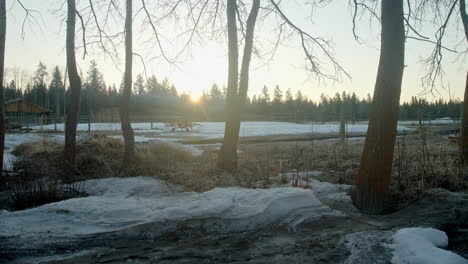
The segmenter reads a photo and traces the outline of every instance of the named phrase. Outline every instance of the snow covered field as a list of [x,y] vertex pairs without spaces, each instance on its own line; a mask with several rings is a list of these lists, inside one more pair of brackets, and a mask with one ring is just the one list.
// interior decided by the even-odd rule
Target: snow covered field
[[[240,137],[257,136],[286,135],[291,135],[308,134],[313,133],[318,134],[339,133],[339,123],[326,123],[300,124],[284,122],[241,122]],[[132,126],[135,130],[135,133],[156,133],[162,136],[170,136],[197,137],[209,139],[216,138],[222,138],[224,134],[224,122],[201,122],[199,126],[194,126],[193,130],[189,132],[182,132],[179,130],[172,132],[170,127],[163,123],[153,123],[153,130],[150,123],[133,123]],[[121,127],[119,123],[91,123],[91,131],[120,131]],[[349,124],[347,127],[347,133],[366,133],[367,129],[367,124]],[[36,130],[54,130],[54,125],[42,126],[31,127]],[[88,131],[88,124],[78,124],[78,131]],[[397,130],[400,132],[413,130],[399,124]],[[63,132],[63,124],[58,124],[57,129]]]

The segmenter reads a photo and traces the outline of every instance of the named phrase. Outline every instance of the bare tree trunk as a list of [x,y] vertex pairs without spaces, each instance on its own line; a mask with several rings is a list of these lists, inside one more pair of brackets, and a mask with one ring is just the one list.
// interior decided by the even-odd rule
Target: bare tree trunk
[[66,122],[64,160],[65,174],[66,175],[73,178],[75,176],[74,165],[76,154],[76,133],[79,114],[81,87],[81,80],[77,70],[75,54],[75,33],[76,9],[75,0],[67,0],[68,9],[67,18],[66,47],[68,73],[71,92],[70,104]]
[[5,54],[6,27],[6,0],[0,0],[0,157],[1,167],[3,170],[4,153],[5,131],[4,105],[4,87],[3,87]]
[[236,129],[235,114],[238,98],[238,45],[236,20],[237,0],[227,0],[227,17],[228,39],[228,48],[229,52],[228,61],[228,80],[226,100],[226,117],[224,139],[218,158],[218,167],[222,169],[233,170],[237,164],[237,147],[238,135],[235,134]]
[[[260,5],[260,0],[254,0],[250,14],[247,21],[245,43],[242,61],[240,79],[239,89],[237,89],[238,59],[237,32],[235,34],[236,44],[235,48],[236,56],[236,79],[235,81],[236,89],[229,93],[229,86],[228,84],[227,106],[227,115],[224,138],[218,162],[218,167],[222,169],[233,170],[237,167],[237,150],[240,128],[241,114],[246,101],[249,79],[249,71],[252,52],[253,47],[254,31]],[[231,75],[231,57],[230,60],[229,75]],[[235,10],[233,15],[234,23],[233,21],[235,27]],[[229,44],[229,48],[231,51],[231,41]],[[229,19],[228,21],[228,33],[229,31]],[[228,11],[228,18],[229,16],[229,9]],[[230,79],[228,78],[228,83]]]
[[125,30],[125,63],[124,84],[123,97],[122,104],[120,110],[121,125],[125,144],[124,157],[124,161],[127,165],[133,160],[134,156],[134,132],[131,126],[130,115],[129,116],[130,106],[130,102],[132,90],[132,58],[133,54],[132,47],[132,0],[126,0],[126,7]]
[[345,150],[346,136],[345,111],[345,104],[346,103],[342,102],[340,108],[340,121],[339,134],[340,140],[344,150]]
[[[468,163],[468,71],[467,73],[465,88],[463,107],[463,114],[461,127],[460,144],[460,150],[463,160]],[[460,13],[464,28],[466,41],[468,41],[468,16],[466,12],[466,5],[465,0],[459,0],[460,6]]]
[[363,212],[369,214],[380,214],[386,211],[390,195],[389,187],[391,175],[399,104],[404,65],[405,38],[404,33],[403,0],[382,0],[381,21],[382,26],[380,59],[367,135],[363,151],[355,188],[352,195],[353,204]]
[[68,74],[68,66],[66,65],[64,77],[64,83],[63,100],[63,116],[67,115],[66,114],[66,91],[67,87],[66,82]]
[[463,109],[463,114],[461,127],[460,144],[460,150],[462,157],[465,162],[468,162],[468,72],[467,72],[465,88],[464,96]]

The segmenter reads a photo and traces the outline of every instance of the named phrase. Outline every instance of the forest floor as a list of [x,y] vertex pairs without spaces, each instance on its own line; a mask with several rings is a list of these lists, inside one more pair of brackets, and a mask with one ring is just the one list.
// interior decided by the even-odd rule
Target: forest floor
[[[393,253],[389,245],[398,229],[409,227],[432,227],[445,231],[449,237],[449,249],[468,259],[468,182],[466,165],[459,163],[457,145],[439,132],[451,130],[448,125],[422,131],[415,129],[411,134],[401,133],[397,139],[391,188],[395,199],[394,212],[381,216],[368,216],[360,214],[354,207],[349,196],[354,177],[357,172],[364,139],[357,133],[355,138],[348,138],[344,144],[333,134],[323,136],[331,138],[319,140],[308,138],[308,134],[280,135],[266,137],[257,136],[245,139],[238,150],[240,170],[233,174],[222,173],[215,168],[216,152],[219,148],[218,142],[198,142],[192,137],[177,136],[177,141],[157,140],[138,142],[138,149],[154,144],[156,149],[167,142],[171,148],[163,148],[164,153],[145,152],[152,161],[161,160],[169,164],[162,167],[148,167],[148,172],[157,169],[157,178],[182,187],[186,191],[196,191],[202,194],[214,188],[237,186],[252,189],[295,187],[310,189],[323,206],[338,212],[343,215],[324,215],[318,219],[305,217],[294,226],[274,225],[245,231],[227,232],[209,231],[191,223],[176,224],[180,227],[154,236],[148,236],[148,230],[130,235],[124,232],[99,233],[71,238],[67,241],[58,241],[40,247],[24,244],[20,247],[15,246],[16,237],[0,235],[0,263],[139,263],[361,263],[391,263]],[[35,158],[39,164],[43,164],[45,154],[54,156],[55,147],[60,154],[62,147],[42,144],[33,148],[38,154]],[[119,169],[109,162],[104,162],[109,169],[108,174],[115,174]],[[104,141],[100,148],[107,146],[119,149],[118,143]],[[194,157],[189,158],[174,149],[183,150]],[[110,136],[116,136],[116,132],[98,132]],[[0,227],[2,224],[2,217],[11,213],[0,213]],[[84,154],[97,153],[96,149],[90,149]],[[87,133],[82,132],[82,139],[90,138]],[[99,161],[114,157],[101,156]],[[93,145],[84,141],[84,146]]]

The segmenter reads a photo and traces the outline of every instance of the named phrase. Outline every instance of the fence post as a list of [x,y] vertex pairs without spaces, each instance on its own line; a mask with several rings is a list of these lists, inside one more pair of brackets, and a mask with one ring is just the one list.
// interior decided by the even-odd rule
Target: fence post
[[152,117],[150,122],[151,124],[151,129],[153,129],[153,122]]
[[91,130],[91,118],[92,117],[88,116],[88,132],[92,131]]
[[55,115],[54,120],[54,131],[57,132],[57,118]]

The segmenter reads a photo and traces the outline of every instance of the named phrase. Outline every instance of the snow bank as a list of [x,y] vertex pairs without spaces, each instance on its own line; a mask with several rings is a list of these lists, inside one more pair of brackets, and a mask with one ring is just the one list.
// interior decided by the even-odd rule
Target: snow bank
[[431,228],[405,228],[397,231],[393,237],[393,244],[388,246],[393,249],[393,254],[392,263],[397,264],[464,264],[468,264],[468,260],[452,252],[442,249],[448,247],[448,238],[445,232]]
[[318,220],[323,216],[341,216],[341,214],[323,206],[311,191],[297,188],[250,189],[236,188],[217,188],[204,193],[180,192],[180,188],[149,177],[136,177],[132,178],[117,178],[90,180],[83,183],[90,197],[77,198],[50,204],[27,210],[0,214],[0,241],[5,238],[33,243],[47,243],[47,240],[64,238],[75,239],[80,236],[100,235],[118,232],[131,236],[145,233],[145,236],[157,237],[164,232],[174,232],[181,227],[218,232],[236,232],[256,229],[273,225],[296,225],[303,221],[314,219]]

